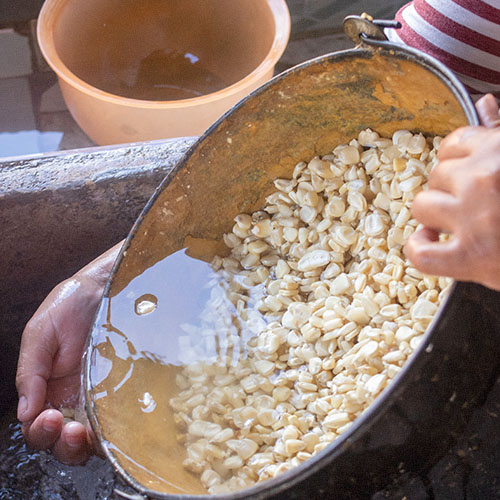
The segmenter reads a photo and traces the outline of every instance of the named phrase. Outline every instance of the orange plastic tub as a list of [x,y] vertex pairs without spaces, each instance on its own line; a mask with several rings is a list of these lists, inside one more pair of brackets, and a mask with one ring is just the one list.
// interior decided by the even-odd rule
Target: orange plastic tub
[[84,0],[47,0],[42,8],[38,23],[38,39],[44,57],[58,76],[62,92],[68,108],[76,121],[92,140],[101,145],[198,135],[240,99],[272,77],[275,65],[286,47],[290,30],[290,17],[285,0],[221,0],[206,2],[195,0]]

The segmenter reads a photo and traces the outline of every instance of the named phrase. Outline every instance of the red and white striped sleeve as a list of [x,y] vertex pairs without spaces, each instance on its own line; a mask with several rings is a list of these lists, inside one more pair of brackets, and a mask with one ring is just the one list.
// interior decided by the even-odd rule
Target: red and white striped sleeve
[[500,0],[414,0],[400,9],[395,18],[403,25],[400,30],[387,29],[386,34],[391,41],[417,48],[441,61],[454,71],[474,97],[490,92],[500,99]]

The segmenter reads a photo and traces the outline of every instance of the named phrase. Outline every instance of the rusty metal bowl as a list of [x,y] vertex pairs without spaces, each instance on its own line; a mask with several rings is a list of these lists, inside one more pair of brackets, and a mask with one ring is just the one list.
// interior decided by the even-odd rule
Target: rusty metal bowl
[[[183,248],[194,257],[217,252],[222,234],[231,229],[235,214],[257,210],[272,190],[274,178],[290,176],[296,162],[325,154],[369,126],[387,137],[401,128],[442,136],[462,125],[479,123],[474,107],[462,85],[443,65],[416,51],[384,43],[379,48],[366,47],[335,53],[302,64],[273,79],[237,105],[205,133],[161,184],[131,231],[113,271],[88,342],[84,377],[88,417],[105,454],[120,474],[140,493],[156,499],[195,499],[204,493],[200,485],[181,467],[183,447],[165,437],[174,424],[167,403],[175,381],[155,351],[139,355],[135,345],[145,341],[160,350],[170,346],[160,333],[162,301],[169,300],[169,291],[175,284],[161,269],[166,257]],[[443,304],[414,355],[393,382],[348,430],[319,454],[298,467],[271,480],[229,495],[215,495],[215,499],[244,498],[363,498],[402,472],[426,468],[444,453],[488,387],[498,368],[499,344],[494,326],[499,322],[494,304],[499,295],[479,286],[456,282],[447,301]],[[155,286],[159,305],[152,318],[139,324],[134,314],[134,301]],[[139,411],[137,401],[144,390],[164,394],[155,411],[148,413]]]

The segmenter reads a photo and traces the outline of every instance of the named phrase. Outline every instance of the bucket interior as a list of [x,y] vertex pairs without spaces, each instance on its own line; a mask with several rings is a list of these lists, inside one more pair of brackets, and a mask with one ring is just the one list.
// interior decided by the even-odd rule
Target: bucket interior
[[[347,142],[368,126],[387,138],[400,129],[442,136],[467,123],[467,116],[454,91],[428,68],[404,54],[382,51],[356,50],[327,56],[296,68],[272,81],[211,128],[194,149],[165,181],[132,231],[104,298],[91,335],[87,363],[87,404],[93,426],[108,456],[122,473],[142,489],[160,497],[165,494],[206,494],[198,479],[183,468],[184,446],[176,441],[175,424],[168,400],[175,392],[177,335],[162,328],[168,321],[163,304],[170,302],[182,314],[183,303],[175,304],[175,287],[190,279],[162,266],[168,257],[181,251],[202,263],[221,252],[221,236],[232,229],[234,217],[241,212],[250,213],[262,207],[265,197],[274,190],[273,179],[290,177],[296,163],[331,152],[337,145]],[[140,317],[136,314],[138,298],[152,295],[157,303],[153,314]],[[147,391],[154,396],[154,410],[144,411],[144,395]]]

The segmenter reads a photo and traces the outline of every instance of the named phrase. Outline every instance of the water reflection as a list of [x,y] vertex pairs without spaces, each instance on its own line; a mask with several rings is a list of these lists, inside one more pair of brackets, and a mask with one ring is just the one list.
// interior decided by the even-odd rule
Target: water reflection
[[105,380],[111,368],[109,361],[118,358],[127,362],[127,369],[124,377],[129,377],[129,368],[138,359],[143,358],[163,364],[178,365],[182,356],[180,349],[183,344],[179,340],[186,325],[199,322],[199,315],[210,295],[210,291],[206,286],[215,276],[208,263],[187,257],[184,251],[179,251],[153,266],[132,280],[117,296],[103,300],[99,314],[99,334],[95,336],[97,352],[102,360],[94,365],[96,370],[92,373],[93,385],[99,385]]
[[[209,365],[236,366],[247,357],[248,341],[266,326],[266,320],[256,310],[253,318],[247,312],[244,318],[232,299],[232,294],[246,285],[230,279],[230,273],[222,269],[215,272],[207,262],[189,257],[183,249],[156,263],[133,279],[116,295],[105,298],[101,304],[92,338],[93,346],[90,361],[90,382],[91,396],[108,449],[134,478],[150,488],[171,493],[203,494],[207,491],[201,484],[199,478],[184,468],[182,462],[186,452],[185,444],[180,440],[174,412],[170,400],[179,393],[178,378],[183,368],[199,361]],[[262,292],[257,285],[253,291],[248,291],[248,306],[261,299]]]
[[[200,361],[235,365],[247,356],[247,342],[266,327],[266,319],[254,310],[241,318],[230,298],[234,286],[243,286],[228,279],[223,270],[215,272],[208,263],[188,256],[183,249],[157,263],[135,278],[117,295],[103,300],[98,316],[97,329],[93,337],[94,346],[91,376],[92,386],[97,389],[96,397],[105,396],[109,391],[116,392],[133,376],[135,362],[139,360],[146,360],[166,366],[184,366]],[[249,294],[248,305],[261,299],[263,291],[255,285]],[[112,383],[108,378],[113,369]]]
[[151,294],[145,294],[135,300],[135,310],[136,314],[140,315],[144,315],[152,313],[156,308],[158,304],[158,298]]
[[[94,82],[95,86],[112,94],[130,98],[157,101],[165,101],[194,98],[214,92],[227,86],[227,82],[205,67],[199,57],[191,53],[168,49],[157,49],[142,59],[130,65],[128,71],[121,74],[107,61],[102,65],[99,80]],[[90,78],[96,78],[92,74]]]

